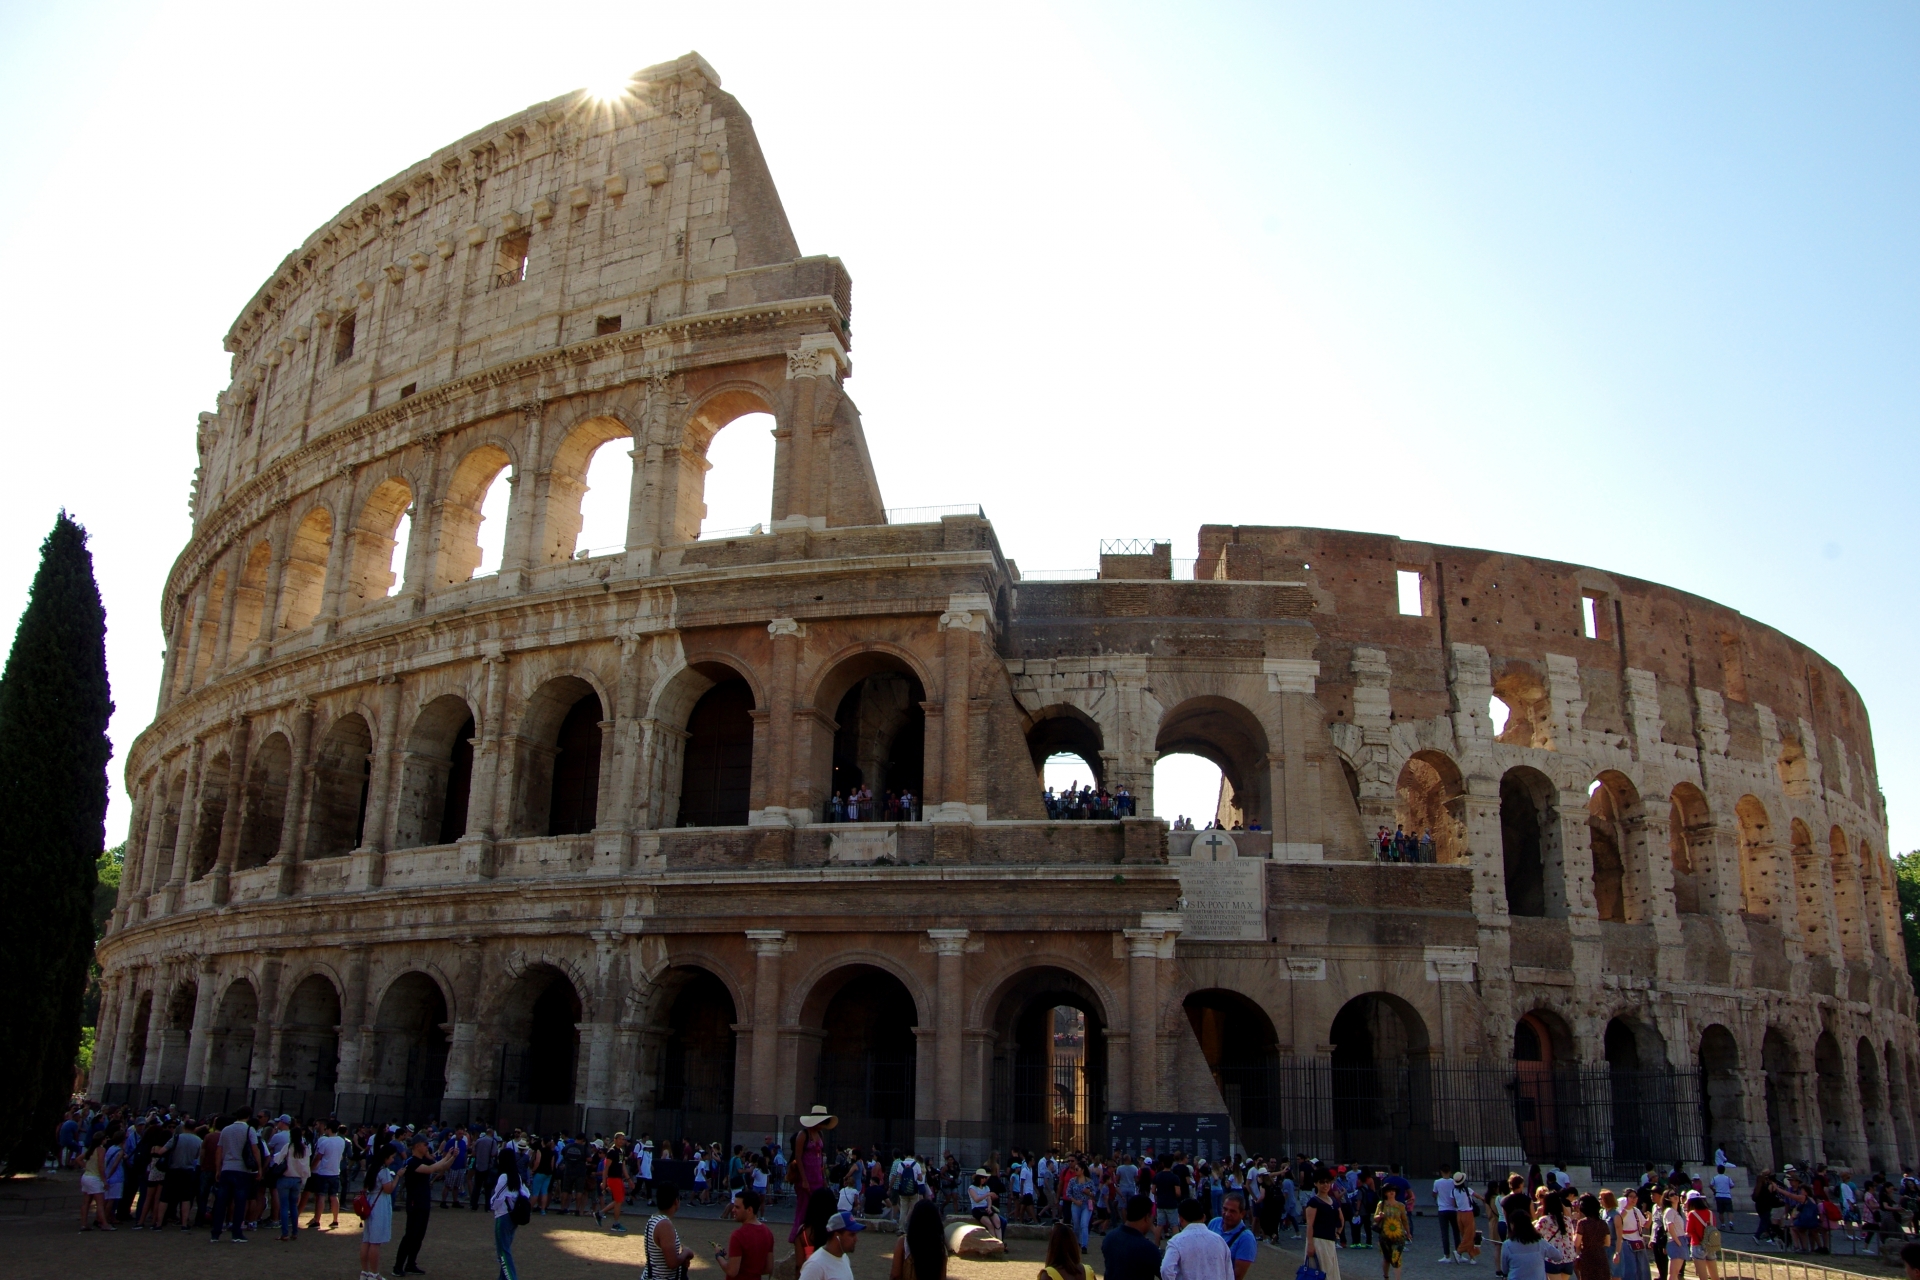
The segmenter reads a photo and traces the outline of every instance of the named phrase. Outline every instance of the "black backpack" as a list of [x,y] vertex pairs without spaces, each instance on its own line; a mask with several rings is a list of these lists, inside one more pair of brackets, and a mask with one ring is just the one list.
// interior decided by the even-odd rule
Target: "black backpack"
[[531,1215],[529,1198],[524,1188],[516,1192],[512,1192],[508,1215],[511,1222],[516,1226],[526,1226],[530,1221]]

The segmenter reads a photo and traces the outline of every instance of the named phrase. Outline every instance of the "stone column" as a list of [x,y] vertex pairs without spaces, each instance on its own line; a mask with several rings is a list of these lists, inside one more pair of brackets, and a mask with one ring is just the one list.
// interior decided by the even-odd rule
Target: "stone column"
[[175,681],[186,644],[185,627],[185,612],[184,607],[176,618],[172,635],[163,652],[163,667],[155,711],[156,717],[168,707],[173,694]]
[[261,961],[257,1011],[252,1042],[253,1053],[249,1071],[249,1087],[256,1090],[267,1088],[271,1083],[278,1058],[279,1020],[277,1016],[279,981],[284,963],[275,955],[270,954]]
[[371,1036],[371,1011],[367,1008],[369,995],[368,953],[365,947],[346,948],[343,969],[345,980],[342,998],[336,1087],[338,1092],[366,1091],[366,1077],[369,1066],[366,1053],[367,1043]]
[[228,888],[245,819],[250,723],[245,715],[236,715],[230,720],[228,747],[229,765],[221,837],[213,870],[212,899],[215,905],[224,905],[228,899]]
[[975,633],[984,635],[992,604],[988,596],[976,594],[956,594],[949,597],[948,608],[937,621],[944,638],[942,681],[942,755],[938,809],[926,805],[925,816],[934,821],[972,821],[975,814],[972,806],[970,705]]
[[[213,956],[203,955],[198,958],[197,967],[195,1008],[187,1047],[185,1081],[189,1087],[204,1087],[207,1083],[207,1073],[210,1045],[210,1031],[216,994],[216,968]],[[156,1001],[156,1015],[160,1009]]]
[[218,641],[211,671],[218,672],[226,670],[230,664],[231,658],[230,651],[232,632],[237,612],[237,604],[239,596],[239,580],[244,568],[244,562],[237,557],[229,568],[223,598],[220,605]]
[[129,1083],[130,1056],[138,1003],[141,969],[129,968],[122,971],[120,994],[120,1012],[115,1021],[114,1034],[110,1044],[108,1083]]
[[319,639],[331,638],[336,634],[342,609],[342,598],[347,586],[349,549],[354,540],[356,516],[356,499],[352,470],[350,465],[342,470],[334,508],[338,514],[331,531],[327,561],[324,571],[321,606],[313,624],[320,628]]
[[156,774],[153,798],[147,812],[147,830],[136,901],[139,919],[148,914],[148,901],[155,891],[156,883],[164,884],[163,873],[170,877],[173,852],[172,846],[162,847],[166,815],[172,799],[164,761]]
[[1170,966],[1180,926],[1180,916],[1163,913],[1142,913],[1142,927],[1125,930],[1129,954],[1129,1027],[1128,1031],[1131,1086],[1130,1109],[1137,1111],[1158,1111],[1160,1096],[1159,1010],[1162,970]]
[[469,1100],[475,1095],[476,1053],[479,1027],[477,1013],[483,987],[483,957],[481,943],[475,938],[456,939],[457,956],[453,977],[455,1008],[449,1012],[454,1021],[445,1071],[445,1098],[454,1101]]
[[475,743],[472,780],[466,832],[460,840],[463,870],[471,878],[490,878],[495,872],[495,835],[499,828],[497,809],[503,750],[502,728],[508,674],[506,653],[495,653],[483,657],[485,692],[482,713]]
[[161,1040],[168,1015],[171,996],[171,967],[150,969],[152,993],[147,1022],[144,1059],[136,1080],[131,1083],[151,1085],[159,1080],[163,1057]]
[[169,880],[162,890],[159,914],[168,914],[176,909],[184,889],[191,858],[192,842],[198,823],[199,795],[205,746],[203,740],[196,738],[190,744],[186,779],[177,827]]
[[298,701],[292,729],[289,775],[282,827],[274,860],[278,869],[277,892],[282,898],[297,893],[298,873],[307,796],[311,771],[309,761],[315,706],[313,698],[302,696]]
[[962,1084],[963,1038],[965,1027],[965,951],[970,931],[952,928],[927,930],[936,958],[936,1033],[932,1047],[937,1064],[932,1115],[922,1117],[923,1121],[943,1121],[975,1118],[963,1114]]
[[795,684],[804,627],[793,618],[775,618],[767,625],[772,641],[768,719],[770,765],[765,807],[749,815],[749,824],[757,826],[789,826],[795,821],[790,809],[798,753]]
[[181,682],[181,693],[193,691],[198,668],[198,657],[203,637],[206,631],[205,617],[209,604],[207,593],[202,592],[197,598],[191,609],[185,661],[186,667]]
[[281,599],[290,538],[283,515],[274,522],[277,530],[274,549],[270,555],[267,581],[261,605],[259,633],[248,655],[249,662],[257,662],[263,659],[278,636],[281,611]]
[[426,437],[422,443],[425,465],[424,492],[412,493],[410,505],[412,525],[399,594],[406,599],[405,611],[416,615],[424,611],[443,531],[444,502],[440,493],[441,449],[442,436],[435,434]]
[[756,958],[752,1015],[750,1086],[747,1109],[754,1114],[772,1114],[777,1110],[775,1094],[777,1083],[781,957],[788,948],[788,936],[783,930],[748,930],[745,935]]
[[541,513],[537,511],[537,484],[524,482],[529,474],[542,468],[543,402],[536,399],[520,406],[523,423],[523,437],[519,462],[509,479],[510,488],[508,526],[503,545],[499,584],[502,591],[511,593],[523,590],[533,561],[534,538]]
[[393,797],[396,789],[402,735],[398,724],[401,706],[401,679],[396,674],[379,677],[378,710],[380,724],[375,749],[362,846],[373,853],[381,853],[391,846],[392,832]]

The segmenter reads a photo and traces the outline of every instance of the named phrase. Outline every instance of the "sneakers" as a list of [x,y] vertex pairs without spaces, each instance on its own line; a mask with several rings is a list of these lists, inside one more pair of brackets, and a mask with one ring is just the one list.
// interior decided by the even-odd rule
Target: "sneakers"
[[1451,1264],[1454,1260],[1451,1254],[1447,1254],[1442,1256],[1438,1259],[1438,1263],[1443,1264]]
[[609,1229],[610,1232],[622,1234],[626,1234],[626,1229],[623,1223],[619,1222],[614,1222]]

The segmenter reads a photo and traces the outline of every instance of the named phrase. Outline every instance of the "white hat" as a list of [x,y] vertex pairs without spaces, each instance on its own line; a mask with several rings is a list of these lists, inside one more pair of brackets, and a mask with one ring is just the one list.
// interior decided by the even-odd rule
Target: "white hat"
[[802,1128],[811,1129],[819,1127],[831,1129],[837,1126],[837,1117],[829,1113],[826,1107],[822,1105],[814,1105],[808,1114],[799,1117],[799,1123]]

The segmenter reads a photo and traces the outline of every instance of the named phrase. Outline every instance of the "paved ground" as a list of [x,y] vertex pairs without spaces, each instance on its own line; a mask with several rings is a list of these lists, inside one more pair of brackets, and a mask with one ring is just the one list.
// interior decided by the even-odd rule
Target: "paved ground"
[[[359,1223],[344,1213],[341,1231],[301,1232],[295,1243],[279,1244],[274,1226],[254,1233],[246,1245],[210,1244],[205,1231],[78,1233],[78,1191],[44,1183],[30,1189],[17,1183],[0,1190],[0,1277],[64,1280],[79,1274],[137,1276],[145,1280],[261,1280],[350,1280],[358,1271]],[[538,1216],[518,1233],[514,1252],[523,1280],[566,1280],[640,1273],[645,1256],[638,1233],[644,1214],[624,1239],[597,1228],[590,1218]],[[436,1209],[420,1261],[432,1277],[489,1280],[496,1276],[489,1214]],[[1475,1268],[1438,1265],[1436,1224],[1425,1216],[1416,1220],[1414,1245],[1407,1252],[1400,1280],[1492,1280],[1490,1258]],[[1014,1239],[1007,1259],[989,1262],[951,1261],[952,1280],[1023,1280],[1036,1273],[1045,1248],[1038,1240]],[[713,1248],[733,1225],[694,1208],[679,1219],[683,1237],[696,1251],[693,1280],[724,1280],[710,1259]],[[885,1280],[896,1235],[872,1230],[863,1234],[854,1260],[856,1280]],[[1289,1242],[1285,1251],[1263,1247],[1248,1280],[1291,1280],[1300,1258],[1298,1243]],[[1377,1252],[1350,1249],[1341,1253],[1342,1280],[1373,1280],[1381,1274]],[[1820,1259],[1828,1265],[1877,1276],[1895,1275],[1863,1258]],[[22,1212],[21,1198],[44,1194],[43,1211]],[[1097,1236],[1091,1261],[1100,1272]],[[1728,1241],[1736,1247],[1752,1243],[1746,1237]],[[393,1245],[383,1251],[383,1262],[391,1263]],[[396,1214],[396,1239],[405,1219]]]

